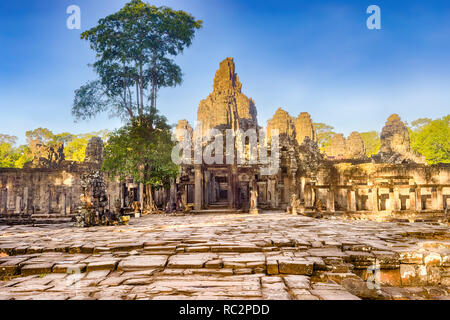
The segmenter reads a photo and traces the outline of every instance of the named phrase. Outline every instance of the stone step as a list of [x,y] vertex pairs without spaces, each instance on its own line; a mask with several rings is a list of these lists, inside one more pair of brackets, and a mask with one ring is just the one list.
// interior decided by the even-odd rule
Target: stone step
[[243,212],[240,210],[224,208],[225,209],[213,209],[197,210],[191,211],[191,213],[196,214],[234,214]]

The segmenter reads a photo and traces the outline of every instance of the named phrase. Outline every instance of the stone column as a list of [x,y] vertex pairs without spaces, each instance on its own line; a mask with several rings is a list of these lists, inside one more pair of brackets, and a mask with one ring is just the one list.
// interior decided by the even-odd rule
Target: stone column
[[8,213],[7,208],[8,210],[8,189],[6,188],[3,190],[2,203],[3,201],[2,205],[2,209],[4,214],[6,214]]
[[389,188],[389,199],[386,206],[386,211],[390,212],[394,211],[394,190],[391,188]]
[[393,191],[394,201],[393,210],[395,210],[397,211],[401,209],[400,202],[400,195],[399,188],[397,187],[395,187]]
[[444,210],[444,202],[443,191],[443,187],[437,187],[437,210],[442,211]]
[[272,208],[275,208],[276,206],[276,190],[275,186],[276,184],[276,180],[272,179],[269,179],[268,182],[268,193],[270,193],[270,204]]
[[312,206],[315,206],[316,205],[317,195],[317,190],[314,186],[316,185],[314,184],[310,187],[312,187],[311,192],[311,196],[312,196],[311,200]]
[[373,187],[372,190],[372,211],[374,212],[378,212],[379,210],[379,189],[377,187]]
[[347,210],[352,212],[356,212],[356,191],[351,189],[348,189],[347,192]]
[[289,204],[290,200],[291,192],[290,188],[291,184],[290,177],[288,176],[286,176],[283,181],[284,189],[284,198],[286,199],[283,199],[284,202]]
[[438,196],[437,189],[436,187],[432,187],[431,189],[432,197],[432,206],[433,210],[438,210]]
[[62,193],[60,197],[60,202],[61,206],[60,207],[61,211],[61,215],[66,215],[66,194],[64,193]]
[[231,205],[232,203],[231,208],[236,209],[238,208],[239,204],[239,197],[238,190],[239,192],[238,185],[238,172],[237,165],[233,165],[231,168],[231,192],[232,194]]
[[306,178],[304,177],[302,177],[300,181],[300,198],[301,200],[305,200],[305,195],[304,197],[305,192]]
[[211,189],[210,183],[210,179],[211,175],[210,171],[205,171],[204,176],[204,205],[207,206],[209,205],[210,201],[210,187]]
[[196,211],[197,210],[198,211],[202,209],[202,194],[203,184],[202,169],[200,165],[196,165],[194,170],[195,170],[195,200],[194,206]]
[[23,198],[23,211],[26,215],[28,212],[28,187],[24,187]]
[[69,189],[69,192],[67,196],[66,194],[66,213],[70,215],[71,213],[72,215],[72,189]]
[[228,205],[230,209],[233,207],[233,198],[232,181],[232,173],[231,168],[228,169],[227,182],[227,195]]
[[335,211],[335,193],[333,188],[331,186],[327,191],[327,211],[330,212],[334,213]]
[[48,196],[47,211],[48,214],[51,214],[51,208],[52,198],[52,194],[50,186],[49,185]]
[[140,183],[139,188],[139,199],[141,212],[143,211],[144,207],[144,184],[142,183]]
[[416,189],[413,187],[412,186],[409,190],[409,201],[410,205],[409,209],[412,211],[416,211]]
[[22,210],[21,209],[21,198],[20,196],[16,196],[15,209],[14,213],[16,214],[20,214]]
[[416,190],[416,210],[417,212],[421,212],[422,210],[422,204],[421,191],[421,187],[417,186],[415,192]]

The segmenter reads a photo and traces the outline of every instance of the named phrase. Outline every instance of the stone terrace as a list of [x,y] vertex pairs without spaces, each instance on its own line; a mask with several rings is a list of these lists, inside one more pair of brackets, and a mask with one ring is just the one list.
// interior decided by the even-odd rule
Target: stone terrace
[[[70,225],[16,226],[0,226],[0,295],[0,299],[300,299],[448,299],[450,295],[450,234],[448,225],[420,223],[383,223],[368,221],[321,220],[275,212],[257,215],[188,215],[180,216],[158,215],[132,220],[129,226],[76,229]],[[368,285],[365,280],[372,275],[368,270],[376,264],[379,271],[374,276],[381,285],[381,289]]]

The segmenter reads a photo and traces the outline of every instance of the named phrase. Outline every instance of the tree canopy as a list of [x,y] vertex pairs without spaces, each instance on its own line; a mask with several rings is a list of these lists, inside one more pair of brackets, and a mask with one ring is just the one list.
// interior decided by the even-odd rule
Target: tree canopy
[[412,127],[410,132],[411,146],[413,150],[425,156],[426,160],[428,164],[445,163],[450,163],[450,114],[442,118],[434,120],[428,119],[422,119],[412,122]]
[[335,134],[334,129],[335,128],[331,126],[324,123],[314,123],[314,125],[316,129],[317,135],[318,145],[321,151],[324,152],[327,146],[328,147],[331,143],[331,139],[334,134]]
[[364,132],[360,134],[365,146],[366,152],[367,157],[371,157],[373,155],[377,154],[379,151],[381,146],[381,142],[379,134],[377,131],[371,131],[367,132]]
[[84,85],[76,91],[72,111],[76,119],[89,119],[101,112],[107,111],[114,116],[119,116],[125,119],[131,119],[150,113],[150,108],[155,108],[158,90],[163,87],[172,87],[182,83],[182,73],[180,68],[171,58],[183,52],[185,48],[191,45],[197,29],[201,29],[202,21],[196,20],[191,14],[166,7],[159,7],[153,6],[140,0],[132,0],[119,11],[99,20],[97,26],[82,33],[81,38],[89,42],[97,57],[93,67],[99,78]]
[[171,159],[171,154],[172,150],[175,145],[172,139],[171,127],[167,123],[167,119],[163,116],[159,115],[156,108],[151,108],[150,113],[131,120],[123,127],[115,131],[110,135],[108,143],[105,148],[105,152],[103,164],[103,170],[107,171],[113,178],[118,177],[123,180],[131,176],[135,182],[144,184],[146,187],[144,194],[144,202],[147,209],[151,211],[153,205],[152,188],[168,187],[171,179],[176,177],[178,173],[178,166],[173,163]]
[[101,137],[104,142],[108,140],[109,130],[103,130],[91,133],[79,134],[72,134],[67,132],[55,134],[50,130],[46,128],[37,128],[37,129],[26,131],[27,145],[22,145],[16,146],[17,137],[4,134],[0,134],[0,167],[7,168],[22,168],[24,164],[33,160],[34,158],[33,150],[32,146],[37,143],[47,147],[55,147],[62,142],[64,145],[64,151],[65,159],[71,161],[84,161],[85,157],[85,151],[88,143],[91,138],[97,136]]

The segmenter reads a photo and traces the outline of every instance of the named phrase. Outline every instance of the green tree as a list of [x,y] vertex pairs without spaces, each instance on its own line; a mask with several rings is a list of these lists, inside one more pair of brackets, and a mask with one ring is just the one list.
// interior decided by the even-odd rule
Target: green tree
[[411,129],[410,134],[411,146],[414,151],[425,156],[426,160],[428,164],[445,163],[450,163],[450,114],[440,119],[432,120],[426,119],[429,121],[423,122],[421,118],[418,126],[414,126],[415,121],[412,123],[414,129]]
[[331,139],[334,134],[335,134],[334,129],[335,128],[331,126],[323,123],[314,123],[314,125],[316,129],[317,135],[318,145],[321,151],[324,152],[327,146],[328,147],[331,143]]
[[367,157],[371,157],[371,156],[376,154],[379,152],[381,145],[381,141],[378,132],[374,131],[369,131],[371,132],[365,132],[361,133],[361,137],[364,143],[365,148]]
[[171,127],[167,123],[167,119],[163,116],[159,115],[156,108],[151,108],[149,114],[141,116],[130,121],[123,127],[115,131],[110,135],[108,143],[105,148],[105,152],[103,164],[103,170],[111,174],[112,178],[117,177],[123,180],[128,177],[132,177],[136,183],[141,183],[145,186],[144,191],[144,206],[145,210],[151,212],[155,210],[153,199],[152,190],[163,187],[167,188],[170,184],[170,179],[176,177],[178,173],[178,166],[173,163],[171,159],[171,152],[174,146],[172,139]]
[[17,141],[18,138],[15,136],[8,135],[6,134],[0,134],[0,144],[7,143],[11,145],[15,145]]
[[22,168],[25,163],[32,160],[30,156],[30,151],[28,147],[24,145],[19,146],[15,147],[17,141],[17,137],[3,134],[0,134],[0,168]]
[[20,146],[16,148],[16,151],[17,157],[15,161],[14,166],[16,168],[23,168],[24,164],[33,160],[31,156],[31,152],[28,146],[26,145],[20,145]]
[[4,142],[5,143],[0,143],[0,167],[3,168],[14,168],[15,166],[15,162],[17,159],[14,149],[10,143]]
[[[97,26],[81,34],[81,38],[89,41],[91,47],[96,53],[97,59],[93,66],[95,71],[100,76],[98,80],[88,83],[76,91],[72,111],[76,119],[89,119],[101,112],[108,111],[112,114],[130,120],[150,112],[150,108],[155,108],[158,89],[162,87],[172,87],[180,84],[182,80],[181,68],[170,58],[183,52],[185,48],[190,46],[195,35],[195,31],[202,27],[202,21],[197,20],[191,15],[183,11],[177,11],[167,7],[159,7],[153,6],[140,0],[132,0],[119,11],[100,20]],[[150,85],[150,93],[145,94]],[[148,106],[146,100],[151,101]]]
[[431,123],[429,122],[432,122],[432,119],[428,118],[421,118],[411,122],[411,130],[413,131],[417,131],[421,129],[425,126]]
[[64,152],[66,160],[83,162],[85,159],[85,154],[86,148],[90,139],[97,136],[102,138],[102,139],[106,144],[109,134],[109,130],[104,130],[85,134],[74,135],[72,139],[65,145]]

